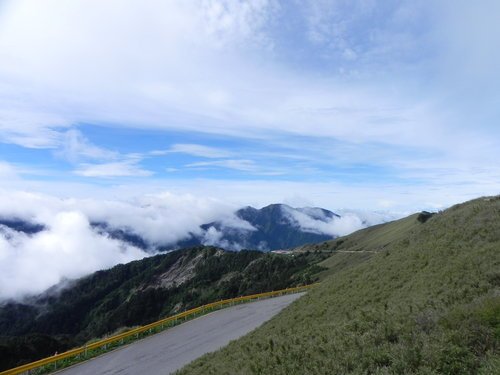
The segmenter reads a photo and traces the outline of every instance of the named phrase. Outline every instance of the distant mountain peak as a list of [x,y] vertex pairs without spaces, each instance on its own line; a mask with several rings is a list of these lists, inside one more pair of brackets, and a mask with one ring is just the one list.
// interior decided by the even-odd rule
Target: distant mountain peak
[[331,211],[322,208],[316,207],[303,207],[294,209],[305,214],[317,220],[326,221],[330,219],[336,218],[340,218],[341,216]]
[[13,230],[27,234],[34,234],[42,231],[46,229],[44,225],[25,220],[17,218],[0,218],[0,225],[2,225]]
[[[198,238],[201,243],[207,245],[216,245],[235,250],[244,248],[264,250],[275,250],[292,248],[301,244],[319,242],[333,238],[334,237],[315,230],[302,227],[301,222],[306,221],[310,223],[316,221],[326,222],[341,217],[330,211],[316,207],[294,208],[288,205],[276,203],[268,205],[259,209],[249,206],[244,207],[236,211],[233,215],[240,221],[235,221],[238,225],[231,225],[231,221],[227,222],[222,220],[202,225],[206,238]],[[194,234],[188,244],[193,245],[196,240]],[[241,225],[241,222],[248,223],[247,227]]]

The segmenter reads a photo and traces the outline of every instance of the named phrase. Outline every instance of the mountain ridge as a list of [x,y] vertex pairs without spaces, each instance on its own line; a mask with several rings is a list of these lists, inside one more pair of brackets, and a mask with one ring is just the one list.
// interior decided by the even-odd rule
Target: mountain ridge
[[[279,250],[292,248],[307,243],[324,241],[334,236],[317,233],[300,228],[300,224],[293,218],[293,212],[301,212],[314,220],[319,220],[325,222],[329,219],[340,218],[340,216],[330,211],[324,209],[312,207],[296,208],[283,204],[272,204],[259,209],[249,206],[240,209],[235,212],[235,216],[247,223],[256,230],[234,227],[232,227],[220,221],[205,224],[200,227],[206,231],[210,231],[213,227],[217,232],[222,232],[222,236],[218,240],[221,242],[225,241],[229,244],[234,244],[240,248],[264,250]],[[317,213],[321,209],[322,216]]]
[[[312,223],[319,222],[325,223],[332,220],[341,218],[340,216],[326,209],[315,207],[294,208],[284,204],[272,204],[259,209],[249,206],[241,208],[234,212],[232,216],[222,218],[218,220],[200,225],[197,233],[190,232],[186,234],[186,238],[171,242],[152,242],[131,227],[115,226],[103,220],[94,220],[89,223],[92,229],[97,233],[123,242],[148,252],[163,251],[203,245],[223,247],[228,250],[252,249],[266,251],[288,249],[308,243],[325,241],[335,236],[326,234],[306,228],[302,228],[299,221],[293,218],[300,214]],[[0,217],[0,228],[3,226],[15,231],[30,235],[34,235],[47,229],[47,225],[20,218]]]

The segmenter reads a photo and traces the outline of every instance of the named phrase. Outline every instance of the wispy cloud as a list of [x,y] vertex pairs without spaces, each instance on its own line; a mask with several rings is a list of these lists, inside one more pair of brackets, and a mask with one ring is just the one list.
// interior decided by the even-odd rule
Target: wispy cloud
[[[405,103],[401,90],[396,95],[392,94],[394,82],[351,82],[347,85],[339,81],[336,74],[330,75],[328,82],[317,78],[308,69],[298,76],[288,65],[272,63],[271,54],[261,42],[268,39],[273,45],[272,33],[266,35],[267,22],[271,22],[277,10],[270,2],[205,2],[201,7],[195,2],[154,2],[148,7],[138,7],[135,1],[119,6],[119,14],[111,4],[92,3],[76,1],[66,6],[41,6],[39,2],[20,0],[5,7],[4,33],[0,33],[0,45],[6,56],[0,69],[17,83],[3,91],[4,100],[18,100],[20,90],[28,90],[31,95],[28,112],[39,113],[42,109],[52,116],[61,116],[68,123],[94,122],[119,123],[141,128],[178,129],[228,135],[263,137],[270,131],[363,141],[367,140],[394,143],[415,143],[423,127],[431,130],[433,113],[426,108],[416,111],[414,104]],[[379,120],[377,125],[370,125],[374,119],[380,118],[380,108],[385,108],[383,118],[406,118],[412,120],[393,125]],[[241,49],[242,45],[270,59],[270,64],[261,65]],[[32,128],[54,130],[54,124],[38,115]],[[139,30],[131,29],[128,19],[143,17],[151,20]],[[149,56],[149,59],[129,58],[130,51],[142,51],[134,56]],[[20,125],[13,116],[6,126],[14,129]],[[94,17],[93,7],[98,7],[105,22]],[[333,106],[344,107],[345,111],[322,111]],[[77,27],[69,28],[63,20],[71,20]],[[19,24],[31,24],[30,29],[19,30]],[[27,88],[23,82],[31,80],[37,83]],[[31,9],[36,9],[37,17],[32,19]],[[43,93],[48,90],[52,91],[48,99]],[[89,59],[93,60],[92,68],[85,62]],[[148,43],[143,42],[144,35],[148,35]],[[113,45],[111,53],[107,45]],[[152,27],[156,32],[148,33]]]
[[273,175],[281,175],[286,174],[286,171],[261,166],[252,160],[244,159],[222,159],[224,160],[207,161],[203,161],[192,163],[186,164],[185,167],[190,168],[202,169],[219,168],[224,168],[229,169],[256,174],[272,176]]
[[64,133],[61,141],[61,145],[60,149],[56,151],[56,155],[60,156],[72,162],[76,162],[87,159],[103,161],[104,160],[111,160],[116,159],[120,156],[118,153],[92,144],[81,132],[75,129],[71,129]]
[[167,155],[171,153],[179,153],[207,158],[224,158],[229,157],[233,155],[233,153],[223,149],[196,144],[173,144],[170,148],[166,150],[162,150],[154,151],[150,152],[151,155],[156,156]]
[[12,179],[17,179],[18,177],[18,171],[16,167],[9,163],[2,161],[0,161],[0,178],[3,179],[7,180]]
[[114,162],[95,164],[81,163],[74,172],[77,175],[88,177],[106,178],[119,177],[144,177],[153,175],[153,172],[142,168],[138,165],[139,160],[125,160]]

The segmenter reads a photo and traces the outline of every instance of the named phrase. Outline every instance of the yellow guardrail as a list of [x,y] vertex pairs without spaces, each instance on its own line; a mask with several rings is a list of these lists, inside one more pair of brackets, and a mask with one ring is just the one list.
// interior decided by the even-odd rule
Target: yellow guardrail
[[40,367],[49,364],[85,353],[89,350],[96,349],[117,341],[148,331],[158,327],[162,327],[167,323],[174,322],[179,319],[186,318],[193,316],[199,313],[204,313],[214,309],[240,302],[245,302],[256,299],[272,297],[304,291],[318,284],[311,284],[309,285],[290,288],[281,290],[262,293],[239,297],[218,301],[188,310],[183,312],[160,320],[137,328],[132,329],[123,333],[88,344],[82,347],[76,348],[63,353],[59,354],[17,367],[6,371],[0,372],[0,375],[14,375],[23,373]]

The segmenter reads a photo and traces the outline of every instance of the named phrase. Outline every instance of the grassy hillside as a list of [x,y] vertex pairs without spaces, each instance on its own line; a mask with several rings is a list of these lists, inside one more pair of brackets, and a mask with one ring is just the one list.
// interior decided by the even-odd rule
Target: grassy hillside
[[500,197],[480,199],[456,206],[425,220],[416,215],[396,222],[369,228],[346,237],[308,248],[334,253],[322,264],[330,267],[320,285],[262,327],[218,352],[207,355],[187,366],[179,374],[425,374],[500,374]]
[[289,287],[313,282],[317,278],[313,275],[324,268],[313,265],[323,259],[324,254],[279,255],[254,251],[230,252],[211,247],[197,247],[156,256],[114,267],[110,270],[100,271],[67,285],[63,290],[53,290],[23,303],[11,302],[0,306],[0,370],[14,366],[80,345],[93,338],[104,336],[121,328],[142,325],[181,311],[217,300]]

